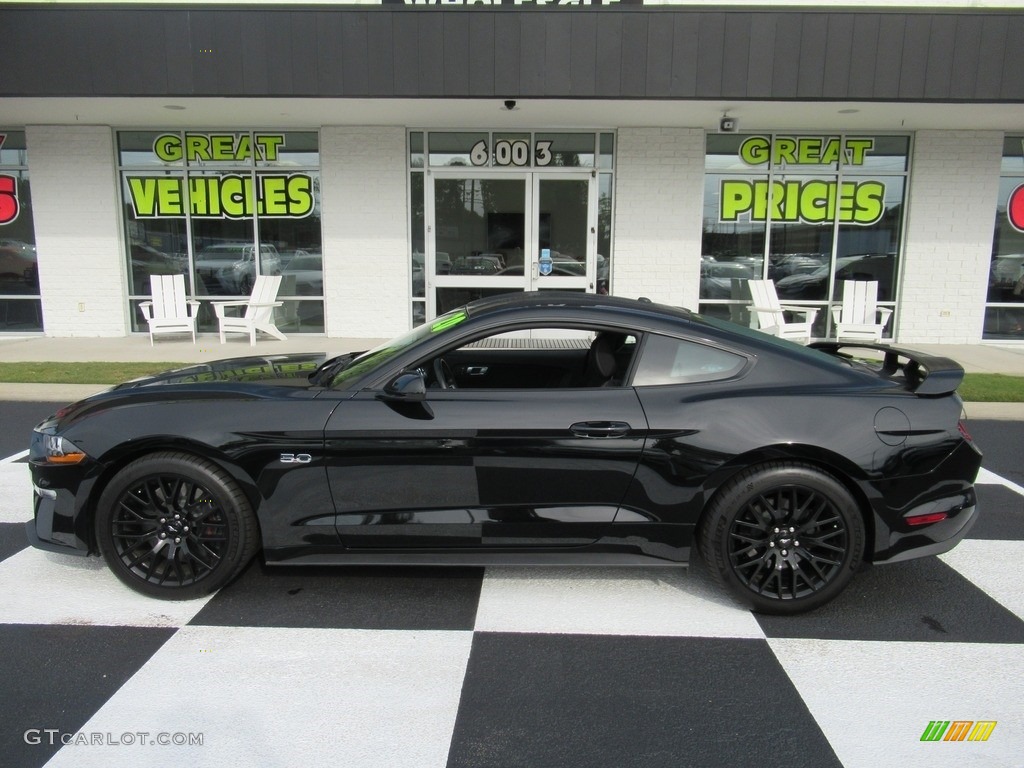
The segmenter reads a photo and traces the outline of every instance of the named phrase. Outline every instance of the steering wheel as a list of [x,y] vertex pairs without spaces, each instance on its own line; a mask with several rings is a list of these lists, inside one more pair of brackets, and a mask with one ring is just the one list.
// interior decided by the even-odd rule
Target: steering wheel
[[442,357],[438,357],[433,362],[433,370],[435,381],[441,389],[456,389],[456,385],[453,371],[449,363]]

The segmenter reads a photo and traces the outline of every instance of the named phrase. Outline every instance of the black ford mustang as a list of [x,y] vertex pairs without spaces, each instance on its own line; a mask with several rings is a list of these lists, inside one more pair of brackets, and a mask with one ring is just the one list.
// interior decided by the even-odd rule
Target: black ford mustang
[[975,518],[974,481],[982,458],[961,424],[962,403],[955,392],[964,371],[949,360],[881,346],[849,353],[835,343],[808,348],[674,308],[606,296],[545,292],[507,295],[470,303],[369,352],[334,357],[295,355],[227,360],[135,380],[68,406],[36,428],[30,448],[35,514],[27,529],[32,544],[53,551],[101,554],[121,581],[148,595],[174,599],[194,598],[226,585],[260,549],[271,564],[685,564],[695,545],[717,579],[759,612],[793,613],[814,608],[837,596],[864,562],[890,562],[945,552],[965,536]]

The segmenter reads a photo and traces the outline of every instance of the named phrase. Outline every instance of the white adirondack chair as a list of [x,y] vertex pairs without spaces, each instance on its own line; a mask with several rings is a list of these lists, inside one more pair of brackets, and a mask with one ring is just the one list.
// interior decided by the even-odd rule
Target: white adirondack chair
[[[274,309],[284,304],[276,300],[282,277],[261,275],[256,277],[250,298],[246,300],[222,301],[212,302],[219,324],[220,343],[226,343],[225,333],[245,333],[250,336],[250,346],[255,346],[256,332],[261,331],[280,340],[286,340],[286,336],[276,327],[274,320]],[[232,316],[227,313],[228,307],[245,307],[244,313],[240,316]]]
[[[811,328],[818,311],[818,307],[780,304],[773,280],[748,280],[753,302],[751,309],[751,321],[761,331],[783,338],[806,344],[811,340]],[[798,322],[787,321],[786,313],[802,314],[804,319]]]
[[878,281],[866,281],[844,280],[842,284],[842,305],[832,307],[836,341],[880,343],[884,328],[893,310],[887,307],[877,308]]
[[140,303],[139,308],[148,325],[152,346],[155,334],[170,334],[191,333],[193,343],[196,343],[196,326],[197,312],[201,302],[187,299],[183,274],[173,275],[151,275],[150,280],[152,300]]

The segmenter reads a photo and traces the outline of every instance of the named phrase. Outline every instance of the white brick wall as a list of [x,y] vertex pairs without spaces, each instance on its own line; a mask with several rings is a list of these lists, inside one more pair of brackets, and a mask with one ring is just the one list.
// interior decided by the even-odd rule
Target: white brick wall
[[612,290],[615,295],[630,297],[646,296],[657,302],[697,310],[699,289],[704,171],[704,131],[700,129],[672,128],[624,128],[619,130],[616,152],[616,180]]
[[900,312],[897,334],[898,343],[975,343],[981,340],[999,182],[1002,136],[999,132],[951,131],[929,130],[916,133],[908,203],[908,222],[905,241]]
[[103,126],[28,126],[26,130],[34,222],[36,234],[45,333],[49,336],[123,336],[127,330],[124,257],[117,206],[117,189],[112,130]]
[[321,132],[322,195],[325,294],[327,334],[334,337],[387,338],[410,328],[410,254],[408,250],[408,215],[405,129],[399,127],[324,127]]

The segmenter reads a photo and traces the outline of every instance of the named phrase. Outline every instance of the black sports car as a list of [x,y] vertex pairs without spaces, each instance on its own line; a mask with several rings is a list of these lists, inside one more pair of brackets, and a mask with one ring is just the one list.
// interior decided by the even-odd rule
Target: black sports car
[[863,562],[890,562],[945,552],[964,537],[976,517],[974,481],[982,459],[960,421],[962,368],[948,360],[886,347],[856,348],[858,359],[827,342],[805,347],[676,308],[606,296],[545,292],[485,298],[448,313],[374,350],[327,359],[313,355],[231,359],[132,381],[64,408],[34,430],[30,456],[36,510],[27,532],[33,544],[48,550],[102,555],[120,580],[147,595],[175,599],[195,598],[227,584],[260,549],[270,564],[685,564],[695,546],[718,580],[758,611],[790,614],[819,606],[839,594]]

